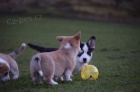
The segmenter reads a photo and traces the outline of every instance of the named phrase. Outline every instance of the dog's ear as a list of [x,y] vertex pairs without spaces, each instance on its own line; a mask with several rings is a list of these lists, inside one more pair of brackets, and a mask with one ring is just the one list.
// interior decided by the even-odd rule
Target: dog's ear
[[88,42],[87,42],[90,47],[90,48],[94,49],[95,48],[95,44],[96,40],[95,36],[93,36],[89,38]]
[[75,39],[79,40],[81,36],[81,31],[80,31],[75,35],[74,36]]
[[63,36],[57,36],[56,39],[61,42],[65,37]]

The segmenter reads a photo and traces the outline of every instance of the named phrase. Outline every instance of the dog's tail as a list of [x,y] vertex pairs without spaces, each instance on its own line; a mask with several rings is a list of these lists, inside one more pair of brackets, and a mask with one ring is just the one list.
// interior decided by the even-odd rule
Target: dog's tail
[[14,59],[18,56],[22,54],[22,53],[25,49],[26,48],[26,44],[24,43],[23,43],[20,48],[16,51],[9,54],[9,56],[10,56]]
[[40,76],[43,76],[43,72],[42,72],[40,63],[41,59],[42,58],[36,57],[33,59],[34,65]]
[[40,52],[49,52],[58,50],[58,48],[47,48],[35,45],[34,45],[30,43],[28,43],[28,46],[31,48],[36,50]]

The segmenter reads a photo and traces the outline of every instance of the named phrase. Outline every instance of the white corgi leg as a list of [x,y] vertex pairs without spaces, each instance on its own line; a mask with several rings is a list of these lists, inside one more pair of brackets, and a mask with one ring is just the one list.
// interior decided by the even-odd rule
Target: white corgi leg
[[42,84],[44,82],[40,80],[40,74],[37,72],[31,72],[31,76],[33,81],[34,81],[34,84]]
[[47,79],[45,76],[44,79],[48,84],[54,85],[58,85],[59,84],[52,79],[48,80]]
[[63,81],[64,81],[63,76],[59,77],[54,77],[53,79],[57,81],[60,81],[58,80]]
[[5,75],[1,80],[2,81],[6,81],[10,80],[10,77],[8,73],[6,77]]
[[13,76],[12,79],[18,79],[19,75],[19,74],[18,70],[11,69],[11,72]]
[[56,83],[53,79],[51,79],[50,84],[54,85],[58,85],[57,81]]
[[15,79],[13,80],[18,79],[19,75],[14,75],[12,79]]
[[68,69],[69,70],[66,70],[64,77],[65,79],[63,80],[68,81],[72,81],[71,77],[72,73],[72,71]]
[[41,77],[43,77],[43,73],[40,69],[39,73]]
[[64,79],[62,75],[60,78],[61,81],[64,81]]

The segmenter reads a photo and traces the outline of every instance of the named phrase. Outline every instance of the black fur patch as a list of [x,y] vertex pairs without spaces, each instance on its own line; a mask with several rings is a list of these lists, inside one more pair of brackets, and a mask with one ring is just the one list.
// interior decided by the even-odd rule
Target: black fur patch
[[95,48],[91,48],[87,42],[86,44],[88,48],[88,51],[87,53],[90,57],[91,55],[91,54],[94,49]]
[[85,43],[80,43],[80,47],[82,51],[83,50],[84,44]]
[[93,36],[89,39],[95,39],[96,41],[96,37],[94,36]]
[[82,52],[77,55],[79,57],[84,53],[83,49]]
[[38,64],[39,59],[37,56],[35,59],[37,62]]
[[34,45],[30,43],[28,43],[28,46],[31,48],[36,50],[40,52],[49,52],[58,50],[58,48],[47,48],[35,45]]
[[82,51],[82,52],[77,55],[79,57],[84,53],[83,49],[84,45],[84,43],[80,43],[80,47]]

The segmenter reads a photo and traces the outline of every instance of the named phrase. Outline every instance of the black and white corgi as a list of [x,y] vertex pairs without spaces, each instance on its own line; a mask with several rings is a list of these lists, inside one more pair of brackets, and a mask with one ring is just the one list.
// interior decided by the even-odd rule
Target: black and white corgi
[[[81,71],[82,68],[89,63],[92,58],[92,54],[94,53],[92,53],[95,48],[95,44],[96,40],[95,36],[92,36],[92,38],[91,36],[87,42],[82,42],[80,43],[80,47],[82,51],[77,55],[77,59],[75,68],[73,72],[74,73],[79,72],[77,71]],[[28,43],[28,46],[31,48],[36,50],[40,52],[50,52],[58,50],[58,48],[48,48],[35,45],[34,45],[30,43]]]

